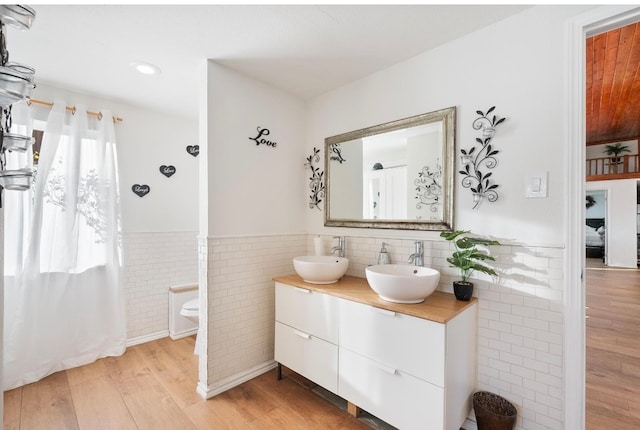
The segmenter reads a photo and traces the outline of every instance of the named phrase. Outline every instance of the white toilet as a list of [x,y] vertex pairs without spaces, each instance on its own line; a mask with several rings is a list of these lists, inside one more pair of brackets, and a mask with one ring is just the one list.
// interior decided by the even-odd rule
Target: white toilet
[[[195,298],[184,303],[180,311],[180,316],[184,317],[197,324],[199,323],[199,299]],[[199,329],[196,335],[196,342],[194,352],[194,354],[199,355],[200,346],[200,342]]]
[[180,311],[180,315],[196,323],[200,322],[199,321],[199,299],[195,298],[184,303]]

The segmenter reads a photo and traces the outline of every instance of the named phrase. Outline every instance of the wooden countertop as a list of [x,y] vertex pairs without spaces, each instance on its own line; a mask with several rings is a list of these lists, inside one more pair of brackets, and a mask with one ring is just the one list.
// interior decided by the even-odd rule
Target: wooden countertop
[[336,283],[326,285],[306,283],[296,274],[273,277],[273,281],[328,294],[341,298],[408,315],[441,323],[445,323],[478,301],[475,297],[468,301],[458,301],[453,294],[437,291],[426,298],[424,302],[417,304],[401,304],[389,302],[381,299],[370,287],[366,279],[352,276],[345,276]]

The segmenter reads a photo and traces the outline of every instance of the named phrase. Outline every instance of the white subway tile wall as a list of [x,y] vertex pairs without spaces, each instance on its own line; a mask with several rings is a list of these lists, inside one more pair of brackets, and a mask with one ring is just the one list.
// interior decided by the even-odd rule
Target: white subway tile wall
[[[562,362],[563,326],[562,299],[564,250],[559,248],[504,245],[489,248],[496,261],[492,265],[499,274],[498,278],[475,273],[472,280],[475,285],[474,295],[479,298],[477,390],[491,391],[504,397],[514,404],[518,411],[517,429],[530,430],[556,430],[563,427]],[[346,255],[350,260],[348,275],[365,277],[364,267],[377,263],[377,258],[382,242],[386,242],[393,264],[407,264],[409,255],[415,250],[414,240],[358,237],[346,237]],[[446,259],[454,249],[452,244],[443,240],[428,241],[424,240],[424,264],[442,272],[438,290],[453,293],[452,282],[460,278],[457,269],[450,267]],[[338,241],[331,236],[323,236],[326,253]],[[307,252],[313,252],[313,236],[308,236]]]
[[307,235],[297,235],[224,238],[209,238],[207,242],[208,246],[208,257],[206,273],[201,267],[201,276],[206,275],[208,287],[208,352],[208,384],[212,385],[224,379],[243,372],[253,367],[273,360],[275,307],[273,276],[294,273],[292,259],[307,252]]
[[[490,248],[497,261],[492,266],[500,273],[496,278],[481,274],[473,279],[476,287],[475,294],[479,299],[478,331],[477,390],[487,390],[503,396],[514,404],[518,410],[517,430],[562,429],[563,400],[562,393],[562,270],[564,251],[558,248],[504,245]],[[274,284],[271,277],[293,272],[292,257],[314,253],[314,235],[286,235],[280,236],[229,238],[200,238],[199,257],[201,282],[207,281],[208,325],[208,361],[204,370],[209,376],[205,380],[211,385],[273,359]],[[365,277],[364,267],[376,263],[382,241],[386,242],[393,263],[407,263],[408,257],[415,249],[414,240],[358,237],[346,237],[346,255],[350,260],[348,275]],[[456,269],[450,267],[446,260],[453,250],[451,243],[438,240],[424,240],[424,263],[441,271],[440,291],[452,292],[452,282],[459,278]],[[331,236],[322,236],[325,253],[338,241]],[[146,263],[143,259],[138,265],[143,272]]]
[[198,284],[198,263],[197,232],[155,232],[151,233],[127,233],[123,235],[124,283],[127,306],[127,339],[132,339],[160,334],[164,332],[168,333],[168,291],[171,286],[193,284]]
[[[206,310],[200,309],[200,313],[198,335],[198,342],[200,343],[199,362],[199,376],[198,391],[204,393],[207,391],[208,371],[208,344],[207,340],[209,337],[208,320],[209,322],[208,312],[211,310],[208,306]],[[209,292],[208,291],[208,266],[209,242],[207,236],[198,236],[198,282],[200,287],[199,292],[200,303],[208,303]]]

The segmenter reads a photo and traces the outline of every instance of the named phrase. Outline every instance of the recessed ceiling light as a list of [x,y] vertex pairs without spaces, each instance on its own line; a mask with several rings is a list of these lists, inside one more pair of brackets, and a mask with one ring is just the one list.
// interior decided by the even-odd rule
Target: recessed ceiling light
[[160,74],[161,72],[160,68],[152,64],[143,62],[132,62],[130,65],[133,69],[142,74],[147,75],[153,75]]

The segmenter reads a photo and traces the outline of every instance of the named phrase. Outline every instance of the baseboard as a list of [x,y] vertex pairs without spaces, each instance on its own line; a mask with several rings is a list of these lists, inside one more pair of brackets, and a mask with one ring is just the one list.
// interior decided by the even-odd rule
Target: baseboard
[[207,394],[207,387],[203,383],[199,381],[196,388],[196,392],[204,399],[208,399]]
[[197,328],[176,333],[169,332],[169,337],[173,340],[175,340],[189,336],[197,334],[198,330],[198,326]]
[[276,362],[272,360],[258,365],[244,371],[223,379],[207,387],[204,386],[199,383],[197,389],[197,391],[203,398],[208,399],[237,386],[245,382],[271,370],[277,366]]
[[168,330],[163,330],[158,332],[153,333],[128,339],[127,338],[126,345],[128,347],[148,342],[163,338],[168,336],[169,334]]

